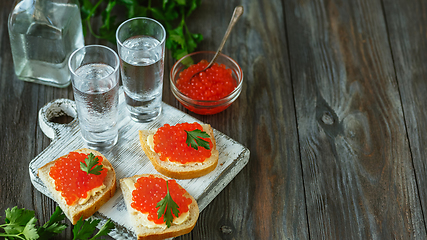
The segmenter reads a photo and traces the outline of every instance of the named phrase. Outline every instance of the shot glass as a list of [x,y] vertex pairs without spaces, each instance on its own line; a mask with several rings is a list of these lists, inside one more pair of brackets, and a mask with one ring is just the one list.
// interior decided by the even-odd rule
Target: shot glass
[[144,17],[138,17],[123,22],[118,28],[116,32],[117,45],[120,61],[122,81],[125,95],[126,105],[132,119],[137,122],[148,122],[154,120],[161,114],[162,106],[162,94],[164,70],[164,59],[166,32],[163,26],[155,20]]
[[111,49],[105,46],[97,45],[89,45],[78,49],[71,54],[68,64],[69,69],[71,73],[71,79],[82,138],[86,143],[88,147],[96,149],[108,148],[116,144],[118,137],[118,129],[117,125],[118,113],[119,69],[120,61],[118,55]]

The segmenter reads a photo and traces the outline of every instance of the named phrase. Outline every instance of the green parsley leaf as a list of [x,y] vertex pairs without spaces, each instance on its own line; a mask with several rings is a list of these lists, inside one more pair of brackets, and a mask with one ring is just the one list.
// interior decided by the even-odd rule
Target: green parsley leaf
[[96,226],[99,224],[100,220],[98,219],[90,220],[83,220],[82,217],[81,217],[76,224],[73,229],[73,240],[81,239],[82,240],[88,240],[89,238],[93,233],[96,229]]
[[93,8],[94,7],[91,1],[89,0],[80,0],[80,7],[81,17],[84,21],[85,20],[92,14],[92,11],[91,11]]
[[[186,44],[184,35],[183,30],[183,26],[178,26],[178,27],[174,29],[169,31],[169,37],[170,41],[171,41],[177,44],[182,48],[184,48]],[[169,43],[172,44],[174,43]]]
[[80,162],[80,169],[88,174],[93,174],[98,175],[102,174],[100,172],[102,169],[103,165],[96,165],[100,162],[99,161],[98,157],[95,157],[95,155],[91,153],[90,153],[86,159],[85,157],[85,162]]
[[16,239],[14,238],[31,240],[39,238],[35,224],[38,220],[33,216],[35,216],[34,211],[27,210],[23,208],[19,210],[16,206],[10,209],[5,210],[6,215],[5,220],[6,224],[0,226],[6,233],[0,233],[0,237],[6,237],[9,239]]
[[147,16],[148,7],[141,6],[136,2],[131,3],[133,4],[125,4],[125,8],[126,6],[128,13],[127,11],[127,16],[129,19],[132,18],[142,16]]
[[96,235],[92,238],[90,239],[96,240],[94,239],[98,239],[98,237],[105,236],[107,236],[110,231],[115,228],[115,227],[114,223],[110,220],[108,220],[101,228]]
[[54,213],[53,213],[48,222],[46,222],[43,226],[38,229],[38,234],[40,239],[49,239],[54,236],[60,233],[68,227],[65,223],[60,223],[65,219],[65,215],[59,207],[57,206]]
[[111,11],[112,11],[116,4],[116,1],[109,1],[109,2],[103,12],[101,13],[102,17],[103,24],[100,28],[99,30],[102,37],[103,38],[113,43],[116,43],[115,33],[115,29],[117,29],[118,25],[119,24],[115,23],[116,16],[111,15]]
[[30,219],[25,226],[25,227],[22,232],[26,239],[30,240],[34,240],[39,238],[39,236],[37,233],[37,229],[35,225],[37,221],[38,220],[34,217]]
[[119,3],[127,5],[131,5],[135,3],[133,0],[118,0]]
[[30,220],[34,218],[35,214],[34,215],[34,211],[24,209],[24,208],[20,209],[16,206],[11,209],[6,209],[5,212],[6,213],[5,220],[6,224],[3,228],[7,234],[21,234],[24,230],[25,227]]
[[187,134],[186,144],[191,147],[197,150],[199,146],[209,150],[210,148],[209,142],[201,138],[207,138],[211,137],[205,132],[198,129],[192,131],[188,131],[184,130]]
[[179,215],[179,209],[178,211],[179,206],[174,202],[169,192],[168,183],[168,179],[166,182],[167,189],[167,193],[165,197],[157,203],[156,208],[158,208],[159,206],[158,212],[158,216],[159,220],[163,215],[165,221],[168,228],[170,227],[173,220],[173,216],[174,214],[177,218]]
[[[34,211],[23,209],[25,208],[20,209],[16,206],[10,209],[5,210],[6,215],[5,220],[5,224],[0,225],[0,229],[3,229],[5,233],[0,232],[0,238],[3,237],[7,239],[35,240],[40,239],[49,239],[64,230],[68,226],[60,221],[65,220],[65,215],[59,207],[56,207],[56,209],[49,220],[41,227],[37,228],[36,225],[37,220],[35,217]],[[100,220],[86,221],[81,218],[74,227],[73,230],[74,240],[81,239],[79,240],[97,240],[100,236],[105,236],[114,228],[114,224],[109,220],[104,224],[98,232],[90,239],[88,238],[93,235]]]
[[73,229],[73,240],[95,240],[99,238],[97,237],[105,236],[114,228],[114,224],[109,220],[103,225],[96,235],[89,239],[89,237],[93,234],[101,220],[97,219],[89,220],[91,219],[85,220],[84,221],[81,217],[76,224]]

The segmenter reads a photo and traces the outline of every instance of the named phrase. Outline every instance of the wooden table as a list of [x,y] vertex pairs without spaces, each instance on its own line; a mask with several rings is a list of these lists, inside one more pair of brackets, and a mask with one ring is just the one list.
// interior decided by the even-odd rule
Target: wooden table
[[[223,51],[237,61],[245,72],[242,94],[235,103],[224,112],[211,116],[189,114],[221,131],[251,150],[250,162],[201,214],[195,229],[189,234],[177,239],[426,239],[427,187],[427,115],[424,111],[427,104],[427,0],[301,0],[247,1],[204,1],[188,20],[190,29],[203,34],[205,39],[199,46],[198,50],[215,50],[219,44],[235,5],[245,6],[245,12],[233,31]],[[54,210],[56,204],[33,188],[28,173],[28,163],[49,145],[50,141],[41,131],[38,125],[37,112],[45,103],[58,98],[73,98],[72,87],[61,89],[19,81],[14,74],[7,27],[7,17],[12,5],[11,1],[0,1],[1,16],[0,69],[0,197],[0,215],[4,216],[4,210],[16,206],[34,210],[41,224],[46,222]],[[166,71],[163,94],[163,101],[187,113],[175,99],[170,90],[168,71],[174,62],[168,51],[165,66]],[[110,44],[87,36],[85,44]],[[71,227],[56,239],[72,239]]]

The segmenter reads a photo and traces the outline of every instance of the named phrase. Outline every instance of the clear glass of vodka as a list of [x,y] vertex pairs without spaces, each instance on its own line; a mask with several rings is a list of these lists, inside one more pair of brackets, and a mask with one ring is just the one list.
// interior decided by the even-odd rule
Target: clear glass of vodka
[[164,59],[166,32],[163,26],[157,21],[153,19],[142,17],[138,17],[123,22],[118,28],[116,34],[118,52],[120,57],[121,65],[121,73],[124,90],[127,109],[132,119],[137,122],[148,122],[154,120],[161,114],[162,106],[162,94],[164,70]]
[[119,81],[119,69],[120,61],[118,56],[115,51],[105,46],[97,45],[90,45],[81,48],[72,53],[69,60],[68,66],[71,73],[71,79],[77,111],[77,115],[82,136],[88,147],[96,149],[103,149],[111,147],[117,143],[118,135],[118,130],[117,123],[118,119]]

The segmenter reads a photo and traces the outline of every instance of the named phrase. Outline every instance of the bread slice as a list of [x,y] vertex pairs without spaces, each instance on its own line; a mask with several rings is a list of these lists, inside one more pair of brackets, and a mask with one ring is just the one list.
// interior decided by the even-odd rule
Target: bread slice
[[107,159],[107,158],[97,151],[84,148],[73,151],[86,154],[92,153],[96,156],[100,156],[103,158],[102,165],[108,168],[107,175],[103,182],[106,187],[102,191],[97,193],[93,196],[85,203],[81,205],[77,203],[73,205],[67,205],[65,199],[61,196],[61,192],[55,190],[55,183],[53,179],[49,176],[50,169],[59,158],[55,160],[48,163],[42,167],[38,169],[38,176],[46,186],[53,196],[53,198],[58,204],[72,224],[75,225],[82,216],[84,220],[85,219],[91,216],[105,203],[113,196],[116,190],[116,176],[115,171],[111,164]]
[[205,132],[210,135],[210,138],[212,142],[212,147],[211,156],[202,163],[198,164],[172,164],[169,162],[160,160],[159,156],[156,152],[152,151],[150,147],[147,142],[148,135],[154,135],[158,129],[146,130],[140,130],[139,134],[141,145],[143,150],[150,160],[154,167],[158,172],[163,174],[171,178],[180,179],[188,179],[200,177],[205,175],[212,171],[216,168],[218,162],[218,158],[219,154],[216,148],[216,143],[213,132],[212,127],[208,124],[201,124]]
[[132,184],[135,184],[140,177],[146,177],[150,175],[168,180],[166,177],[158,174],[143,174],[141,175],[136,175],[132,177],[128,178],[120,179],[120,187],[122,191],[127,210],[136,235],[138,240],[154,240],[175,237],[191,232],[195,225],[197,221],[199,214],[199,210],[198,205],[195,199],[187,192],[185,194],[186,198],[191,198],[192,202],[189,206],[189,218],[182,223],[178,225],[173,223],[169,228],[150,228],[146,227],[141,224],[142,221],[141,218],[145,217],[142,213],[135,209],[131,207],[132,199],[132,189],[125,182],[130,180]]

